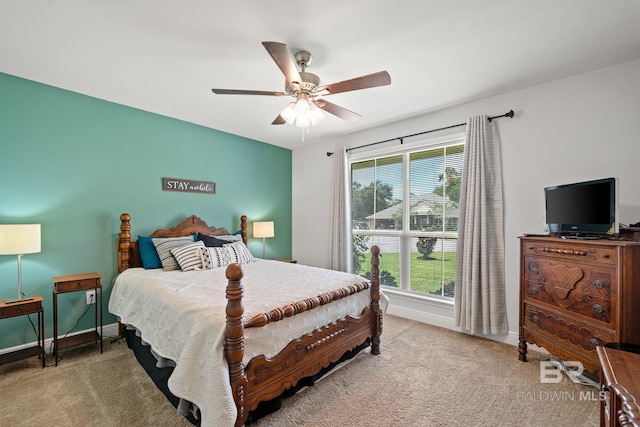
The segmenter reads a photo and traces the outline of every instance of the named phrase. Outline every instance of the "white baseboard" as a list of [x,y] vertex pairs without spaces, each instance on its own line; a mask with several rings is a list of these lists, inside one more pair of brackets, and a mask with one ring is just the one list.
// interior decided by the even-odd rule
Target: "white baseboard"
[[[463,333],[467,333],[465,331],[455,325],[455,321],[453,318],[424,311],[416,310],[398,305],[390,304],[387,310],[388,314],[444,328]],[[484,338],[516,346],[518,346],[519,340],[519,334],[515,332],[508,332],[508,335],[493,336],[495,335],[476,335]]]
[[455,326],[454,319],[444,316],[424,311],[417,310],[392,304],[390,304],[387,310],[387,314],[393,315],[440,327],[455,330],[459,330]]
[[[118,323],[114,323],[107,325],[103,325],[102,335],[103,337],[118,336]],[[10,353],[11,352],[16,351],[35,346],[37,342],[33,342],[24,344],[16,346],[3,349],[0,349],[0,354]],[[45,352],[52,348],[53,338],[45,338],[44,344]],[[93,331],[95,329],[91,328],[89,329],[75,332],[68,335],[69,336],[73,336],[75,335]],[[59,338],[63,338],[60,335]]]

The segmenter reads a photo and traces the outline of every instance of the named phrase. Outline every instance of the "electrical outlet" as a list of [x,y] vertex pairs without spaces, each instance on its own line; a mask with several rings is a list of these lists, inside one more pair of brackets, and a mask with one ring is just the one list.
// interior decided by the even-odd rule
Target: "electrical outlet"
[[91,290],[86,292],[86,305],[93,304],[96,302],[96,297],[95,290]]

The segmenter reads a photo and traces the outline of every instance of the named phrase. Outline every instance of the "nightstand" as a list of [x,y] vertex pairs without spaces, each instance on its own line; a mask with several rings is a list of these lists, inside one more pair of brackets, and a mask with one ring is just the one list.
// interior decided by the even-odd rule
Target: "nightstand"
[[12,302],[8,303],[4,300],[0,300],[0,319],[4,319],[37,313],[38,319],[38,336],[37,345],[30,347],[0,355],[0,365],[35,356],[39,356],[42,361],[42,368],[45,368],[44,333],[44,320],[42,303],[44,298],[36,293],[32,298],[25,300]]
[[[97,273],[83,273],[70,275],[53,277],[53,324],[54,330],[53,335],[54,345],[54,349],[53,353],[56,367],[58,362],[58,351],[88,343],[95,343],[99,342],[101,354],[103,350],[102,337],[102,289],[100,280],[101,276]],[[94,330],[64,338],[58,338],[58,295],[61,294],[89,290],[95,290],[96,298],[94,310],[95,322]]]
[[289,259],[279,258],[275,260],[277,261],[289,263],[297,263],[297,260]]

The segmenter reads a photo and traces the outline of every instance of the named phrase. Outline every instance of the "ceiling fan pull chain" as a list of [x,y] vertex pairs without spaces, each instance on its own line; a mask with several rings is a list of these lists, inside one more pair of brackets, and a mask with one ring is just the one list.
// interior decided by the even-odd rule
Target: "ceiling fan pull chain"
[[302,129],[302,142],[304,143],[306,139],[309,135],[311,127],[305,127],[300,129]]

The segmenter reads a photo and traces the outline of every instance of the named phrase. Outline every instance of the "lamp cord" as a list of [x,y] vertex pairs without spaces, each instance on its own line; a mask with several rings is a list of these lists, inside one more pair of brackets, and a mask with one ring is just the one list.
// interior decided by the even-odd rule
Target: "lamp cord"
[[[80,321],[84,316],[90,309],[92,304],[93,304],[93,296],[91,296],[90,300],[90,304],[87,305],[87,307],[77,320],[74,326],[63,335],[62,339],[66,338],[79,324]],[[52,339],[50,346],[50,355],[53,351],[53,341]]]
[[40,336],[36,327],[32,319],[30,314],[26,316],[28,318],[33,330],[36,337],[38,344],[40,341]]

